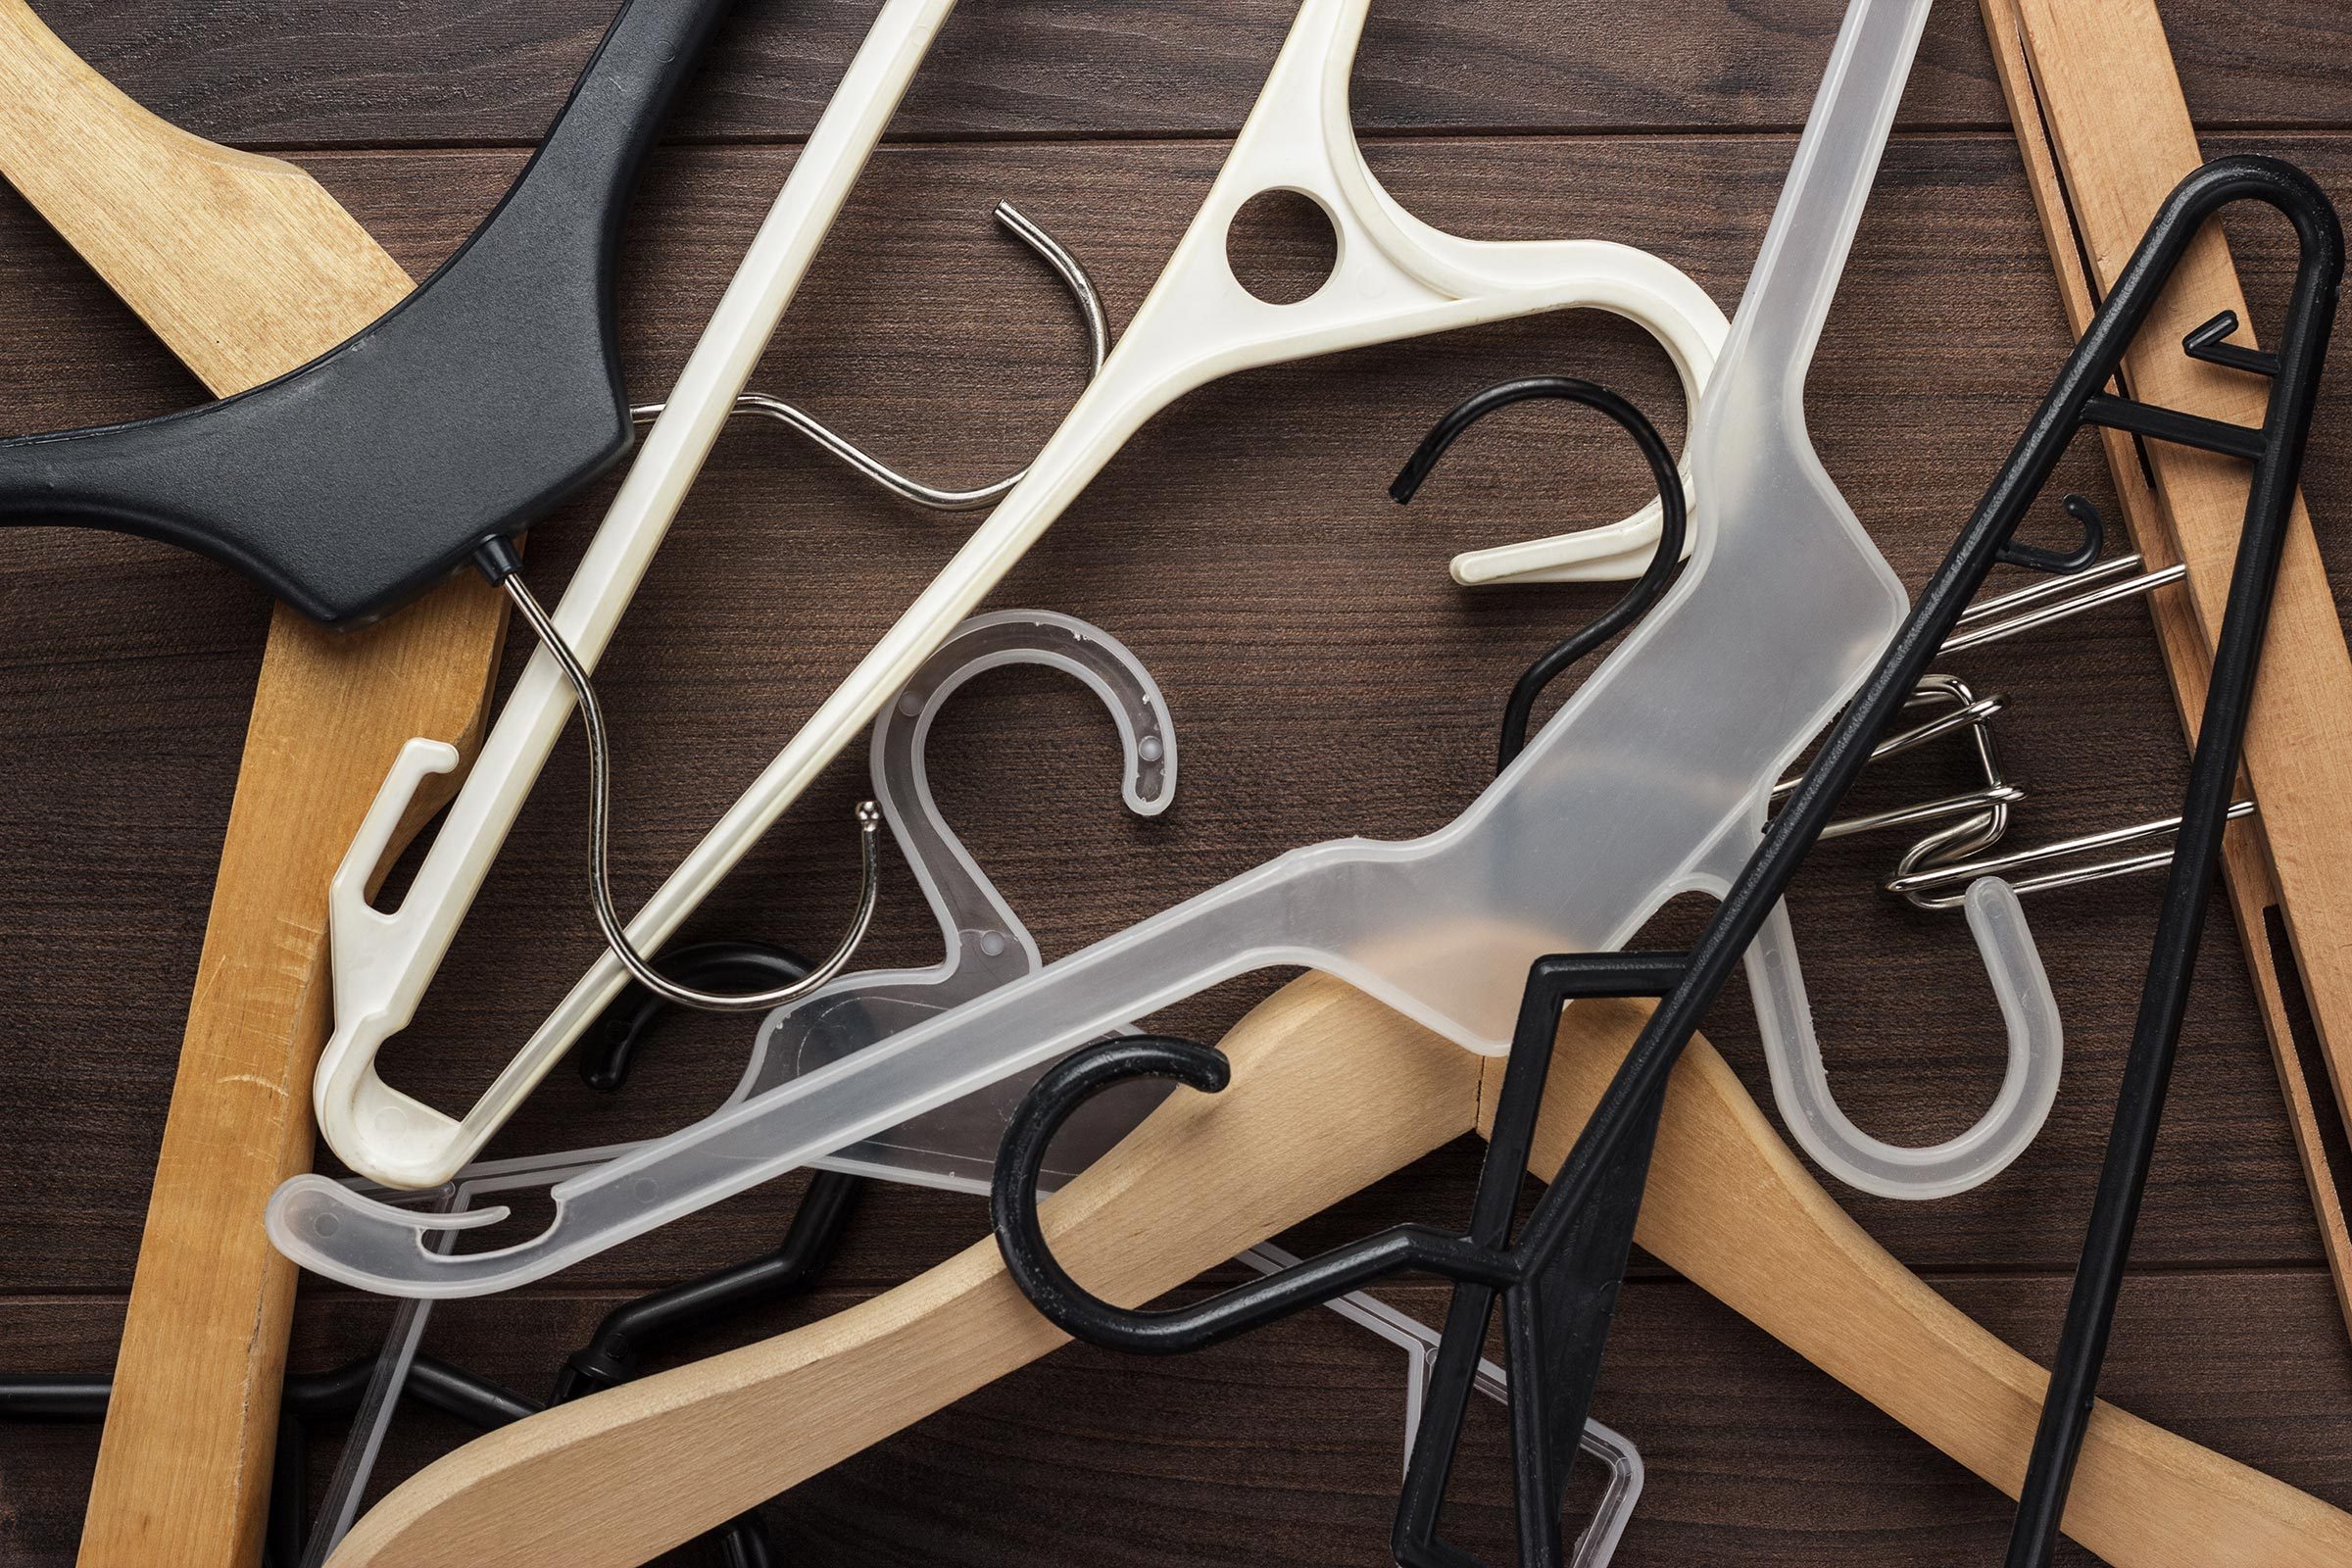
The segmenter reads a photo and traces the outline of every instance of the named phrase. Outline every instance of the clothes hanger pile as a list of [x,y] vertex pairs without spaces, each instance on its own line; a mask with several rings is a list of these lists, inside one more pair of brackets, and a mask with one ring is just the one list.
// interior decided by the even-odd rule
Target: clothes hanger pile
[[[1090,331],[1097,373],[1030,466],[1000,484],[959,492],[913,481],[748,379],[954,3],[886,0],[668,397],[633,406],[616,369],[611,286],[622,206],[662,119],[727,7],[627,2],[509,196],[440,271],[360,333],[279,378],[181,416],[0,442],[0,517],[140,532],[216,556],[322,626],[365,627],[471,564],[540,641],[397,908],[376,908],[373,888],[460,750],[430,737],[404,746],[331,881],[334,1021],[312,1090],[320,1132],[358,1177],[294,1176],[268,1203],[268,1236],[312,1271],[404,1299],[381,1355],[300,1389],[295,1414],[358,1409],[324,1517],[301,1540],[297,1487],[270,1537],[282,1563],[628,1563],[714,1528],[759,1561],[758,1502],[1069,1337],[1151,1354],[1196,1349],[1322,1303],[1412,1352],[1397,1562],[1469,1564],[1441,1519],[1472,1392],[1508,1402],[1520,1561],[1606,1563],[1640,1490],[1640,1456],[1588,1412],[1629,1251],[1637,1238],[2019,1499],[2011,1568],[2047,1563],[2061,1527],[2111,1559],[2352,1562],[2352,1518],[2094,1401],[2226,823],[2254,809],[2233,788],[2344,259],[2333,209],[2307,175],[2275,158],[2226,157],[2190,175],[2163,206],[1940,568],[1909,597],[1813,453],[1802,388],[1924,29],[1930,0],[1852,0],[1736,318],[1667,263],[1619,244],[1471,241],[1423,224],[1381,187],[1354,142],[1347,89],[1369,0],[1306,0],[1208,196],[1117,347],[1082,267],[1008,207],[998,217],[1070,287]],[[922,751],[939,707],[987,668],[1038,662],[1085,682],[1119,727],[1129,808],[1164,810],[1178,776],[1167,704],[1142,663],[1104,631],[1054,612],[970,613],[1144,422],[1183,395],[1236,370],[1577,306],[1623,314],[1659,340],[1694,409],[1687,463],[1626,400],[1587,381],[1531,376],[1469,399],[1437,424],[1392,489],[1409,502],[1462,432],[1498,408],[1560,397],[1601,412],[1638,445],[1658,497],[1623,522],[1456,558],[1461,582],[1634,580],[1621,604],[1538,660],[1509,696],[1495,781],[1446,828],[1403,844],[1348,839],[1300,849],[1052,964],[938,813]],[[593,670],[724,423],[739,413],[783,421],[906,501],[992,515],[632,920],[615,908],[607,865],[612,744]],[[1950,652],[2188,580],[2187,568],[2100,559],[2104,521],[2079,495],[2066,550],[2018,537],[2067,444],[2085,424],[2250,464],[2253,475],[2182,811],[2168,821],[1995,857],[2018,799],[1987,726],[2004,704],[1928,666]],[[1744,963],[1781,1119],[1816,1164],[1866,1193],[1932,1201],[1992,1180],[2034,1141],[2060,1091],[2061,1025],[2018,894],[2164,865],[2169,882],[2082,1266],[2049,1383],[1883,1257],[1804,1175],[1695,1031]],[[1783,893],[1822,837],[1924,826],[1886,886],[1924,908],[1964,907],[2009,1036],[2000,1093],[1966,1133],[1925,1149],[1889,1145],[1855,1126],[1831,1093]],[[376,1055],[413,1017],[576,703],[590,746],[589,905],[606,950],[469,1110],[455,1118],[385,1082]],[[624,1307],[541,1406],[416,1355],[430,1301],[521,1286],[804,1164],[821,1166],[782,1251]],[[861,1309],[706,1363],[636,1381],[628,1338],[807,1285],[866,1176],[991,1193],[995,1240]],[[2279,348],[2255,351],[2218,315],[2181,347],[2265,385],[2260,423],[2238,424],[2109,391],[2180,261],[2217,212],[2252,200],[2287,217],[2300,256]],[[482,1162],[481,1150],[568,1048],[602,1029],[590,1080],[612,1087],[665,1005],[764,1016],[738,1087],[709,1117],[639,1145]],[[658,950],[858,731],[871,724],[875,800],[858,807],[861,889],[843,940],[817,963],[745,941]],[[1451,1137],[1476,1129],[1490,1142],[1467,1228],[1405,1224],[1301,1262],[1267,1238]],[[1234,216],[1270,190],[1305,193],[1339,236],[1331,280],[1296,305],[1255,299],[1227,263]],[[386,1423],[405,1395],[509,1425],[415,1477],[353,1527]],[[516,536],[619,460],[650,429],[554,611],[525,586]],[[940,923],[945,956],[930,968],[850,972],[875,911],[886,822]],[[1865,766],[1953,734],[1968,738],[1983,781],[1962,795],[1849,819],[1835,814]],[[1311,968],[1211,1048],[1140,1030],[1160,1009],[1252,969]],[[1357,1292],[1402,1271],[1447,1280],[1452,1309],[1435,1335]],[[1696,891],[1719,907],[1689,953],[1625,950],[1663,905]],[[1238,1254],[1261,1276],[1191,1305],[1147,1311],[1138,1302]],[[1579,1450],[1611,1467],[1601,1509],[1572,1546],[1562,1504]],[[0,1387],[0,1408],[51,1414],[104,1406],[94,1382]],[[555,1215],[539,1236],[480,1245],[509,1210],[483,1198],[544,1186]],[[2171,835],[2177,847],[2006,883],[2000,873]],[[1544,726],[1533,715],[1551,682],[1623,635]],[[1996,561],[2054,578],[1971,608]],[[1513,1212],[1526,1170],[1550,1181],[1524,1223]],[[1508,1371],[1482,1358],[1499,1305]]]
[[[994,1195],[998,1234],[1013,1278],[1057,1327],[1092,1342],[1159,1354],[1212,1345],[1328,1296],[1409,1271],[1454,1281],[1454,1306],[1395,1536],[1400,1561],[1466,1561],[1437,1536],[1450,1455],[1460,1440],[1466,1374],[1499,1302],[1519,1378],[1512,1402],[1521,1560],[1557,1563],[1562,1442],[1589,1400],[1639,1212],[1668,1074],[1842,797],[1995,560],[2078,571],[2098,556],[2097,514],[2087,514],[2083,549],[2067,557],[2017,545],[2014,534],[2071,438],[2089,424],[2253,462],[2246,517],[2136,1026],[2085,1243],[2011,1540],[2012,1568],[2049,1561],[2086,1429],[2171,1071],[2240,757],[2261,647],[2344,268],[2334,210],[2307,174],[2278,160],[2240,156],[2211,163],[2176,189],[1957,542],[1696,944],[1688,954],[1547,956],[1533,966],[1473,1221],[1466,1235],[1405,1225],[1191,1307],[1136,1313],[1090,1295],[1053,1256],[1036,1211],[1035,1171],[1054,1127],[1092,1094],[1131,1076],[1167,1078],[1215,1093],[1231,1081],[1223,1057],[1190,1042],[1139,1039],[1079,1053],[1041,1081],[1009,1130]],[[1796,242],[1811,181],[1866,190],[1878,146],[1855,134],[1864,156],[1841,181],[1838,159],[1843,72],[1875,51],[1910,50],[1927,9],[1879,7],[1855,5],[1692,439],[1703,508],[1770,495],[1784,509],[1797,484],[1758,482],[1775,468],[1798,482],[1821,474],[1794,417],[1781,425],[1781,447],[1726,429],[1800,387],[1861,203],[1848,201],[1846,229],[1810,255]],[[2244,201],[2273,206],[2294,225],[2300,258],[2278,351],[2237,350],[2230,363],[2271,384],[2264,419],[2254,428],[2114,397],[2103,391],[2197,231],[2227,206]],[[1513,1201],[1530,1148],[1561,1009],[1572,998],[1663,997],[1546,1195],[1514,1235]],[[2211,352],[2213,331],[2182,345]],[[1698,566],[1719,537],[1702,535]]]

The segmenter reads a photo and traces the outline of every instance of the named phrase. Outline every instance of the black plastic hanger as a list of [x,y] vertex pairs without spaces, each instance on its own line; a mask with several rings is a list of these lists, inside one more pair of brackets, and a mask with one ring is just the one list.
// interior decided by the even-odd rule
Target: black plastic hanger
[[621,217],[660,122],[734,0],[627,0],[537,151],[507,196],[452,258],[401,304],[344,344],[268,384],[200,408],[144,421],[0,441],[0,523],[100,527],[161,539],[221,560],[318,622],[364,624],[436,584],[484,545],[518,534],[626,454],[634,439],[617,359],[612,281]]

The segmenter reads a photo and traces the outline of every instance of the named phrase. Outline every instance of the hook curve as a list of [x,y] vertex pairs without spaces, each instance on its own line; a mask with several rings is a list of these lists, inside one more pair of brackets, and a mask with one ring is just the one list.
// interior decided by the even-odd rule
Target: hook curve
[[878,904],[880,811],[873,801],[861,802],[855,809],[860,852],[860,888],[849,927],[833,951],[803,977],[761,991],[725,993],[705,990],[666,977],[633,944],[613,903],[609,864],[612,755],[608,728],[594,682],[583,664],[516,570],[507,569],[495,580],[534,631],[542,649],[555,659],[575,694],[588,742],[590,765],[590,887],[592,909],[607,946],[640,986],[671,1002],[700,1010],[718,1012],[764,1011],[813,993],[844,971],[867,933]]
[[[989,670],[1011,665],[1045,666],[1081,683],[1101,701],[1119,731],[1122,802],[1136,816],[1158,816],[1174,802],[1179,768],[1178,744],[1163,695],[1140,659],[1110,634],[1074,617],[1044,611],[1004,611],[972,618],[949,638],[876,720],[870,750],[872,792],[939,927],[943,957],[931,966],[853,973],[766,1019],[731,1104],[831,1064],[916,1023],[1033,972],[1045,961],[1032,935],[950,825],[931,791],[925,752],[936,717],[962,687]],[[1015,1076],[828,1157],[832,1168],[976,1193],[986,1191],[997,1141],[1035,1073]],[[602,1047],[581,1068],[595,1086],[621,1081],[640,1035],[664,1004],[638,987],[606,1013]],[[1049,1175],[1056,1185],[1112,1146],[1157,1102],[1139,1095],[1088,1114]],[[661,958],[674,975],[690,960],[707,971],[759,973],[765,960],[757,944],[700,944]]]
[[[608,948],[638,986],[667,1002],[706,1012],[740,1013],[769,1011],[816,993],[844,972],[869,930],[878,900],[877,840],[881,817],[872,800],[857,807],[861,863],[859,894],[847,932],[831,954],[802,977],[761,990],[722,993],[666,976],[633,944],[613,903],[609,868],[612,754],[607,724],[590,671],[519,574],[520,558],[507,541],[494,541],[477,556],[477,565],[506,595],[556,662],[578,702],[590,753],[590,890],[593,914]],[[1028,468],[977,490],[948,492],[903,475],[804,412],[764,393],[738,396],[733,413],[764,415],[797,430],[851,466],[902,498],[938,510],[968,511],[987,507],[1026,478]],[[1099,371],[1109,348],[1109,330],[1098,291],[1083,266],[1052,236],[1004,201],[994,210],[997,221],[1049,265],[1076,300],[1089,336],[1094,371]],[[630,411],[639,423],[660,416],[661,404]]]
[[1490,387],[1457,404],[1433,426],[1391,486],[1390,496],[1400,505],[1409,504],[1460,436],[1487,416],[1518,403],[1541,399],[1567,400],[1597,411],[1621,427],[1635,442],[1651,470],[1662,510],[1658,537],[1645,567],[1627,594],[1607,612],[1545,653],[1518,679],[1506,708],[1497,767],[1506,768],[1526,747],[1534,708],[1543,691],[1560,674],[1644,614],[1668,589],[1685,556],[1689,500],[1677,461],[1653,423],[1635,405],[1609,388],[1582,378],[1546,375],[1516,379]]

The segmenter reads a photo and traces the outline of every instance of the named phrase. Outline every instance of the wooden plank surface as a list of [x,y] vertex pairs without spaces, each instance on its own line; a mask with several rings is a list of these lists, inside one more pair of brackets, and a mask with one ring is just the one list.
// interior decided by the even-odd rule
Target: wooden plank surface
[[[574,0],[360,7],[333,0],[216,0],[197,21],[175,0],[48,0],[41,10],[82,54],[161,112],[208,135],[278,147],[533,141],[599,34],[607,8]],[[1354,78],[1359,122],[1378,129],[1522,130],[1796,126],[1810,105],[1838,11],[1812,2],[1769,7],[1679,0],[1621,7],[1606,0],[1501,0],[1427,9],[1381,1]],[[893,130],[910,139],[1215,133],[1236,130],[1296,10],[1289,0],[1138,0],[1111,8],[1080,0],[1002,0],[956,17]],[[2352,24],[2334,0],[2280,0],[2253,9],[2223,0],[2175,0],[2166,10],[2200,123],[2352,127],[2352,88],[2340,71]],[[686,106],[680,129],[694,138],[760,139],[806,134],[874,10],[873,0],[763,0],[744,6],[720,40],[715,78]],[[1983,32],[1966,5],[1939,8],[1903,114],[1913,126],[1996,128],[2006,123]]]
[[[1050,954],[1066,952],[1298,843],[1427,831],[1476,794],[1508,682],[1527,659],[1612,596],[1579,587],[1464,594],[1443,574],[1451,552],[1623,512],[1641,481],[1622,445],[1565,411],[1527,409],[1475,435],[1413,510],[1382,492],[1428,419],[1487,379],[1544,369],[1599,375],[1680,427],[1664,361],[1616,322],[1584,318],[1505,326],[1210,388],[1146,431],[994,601],[1088,615],[1135,647],[1166,687],[1187,757],[1180,802],[1152,824],[1117,811],[1108,726],[1076,688],[1034,670],[988,676],[942,718],[931,755],[943,805]],[[10,1178],[0,1197],[0,1371],[102,1365],[120,1318],[202,921],[265,609],[216,570],[135,542],[26,531],[0,550],[0,867]],[[1102,7],[1035,2],[963,16],[828,249],[760,378],[929,477],[971,481],[1019,461],[1074,391],[1083,339],[1054,285],[986,226],[988,202],[1012,198],[1093,266],[1122,320],[1180,231],[1280,34],[1280,5],[1161,8],[1113,35]],[[1068,1351],[776,1505],[769,1517],[796,1562],[1376,1562],[1396,1483],[1388,1413],[1367,1413],[1396,1369],[1335,1323],[1171,1364]],[[1647,245],[1735,301],[1838,10],[1828,0],[1754,10],[1687,0],[1657,14],[1704,47],[1580,51],[1530,4],[1440,9],[1415,22],[1377,6],[1356,94],[1378,170],[1416,212],[1479,235],[1587,234]],[[1972,7],[1941,10],[1810,388],[1811,422],[1830,467],[1907,581],[1931,568],[2064,352],[2068,331]],[[728,440],[606,665],[618,741],[622,897],[642,897],[952,549],[968,523],[909,514],[767,430]],[[2352,1506],[2352,1369],[2231,926],[2215,920],[2120,1327],[2112,1390],[2148,1417]],[[58,1],[43,11],[108,70],[207,132],[287,147],[414,271],[432,266],[497,197],[605,16],[572,0],[365,14],[240,0],[176,28],[161,7]],[[1654,1479],[1621,1562],[1983,1563],[2007,1517],[1990,1493],[1646,1263],[1596,1411],[1642,1444]],[[1987,1189],[1930,1206],[1846,1197],[1874,1235],[2031,1353],[2047,1355],[2080,1235],[2158,888],[2128,882],[2031,905],[2070,1031],[2066,1087],[2042,1143]],[[1897,846],[1852,840],[1809,864],[1794,912],[1841,1102],[1882,1136],[1929,1139],[1971,1121],[1998,1079],[1998,1029],[1964,931],[1873,894]],[[623,317],[635,392],[658,396],[725,280],[864,6],[841,0],[804,48],[785,5],[750,5],[631,224]],[[2186,765],[2146,615],[2123,609],[1955,664],[2014,701],[2003,734],[2034,840],[2169,811]],[[479,1087],[596,951],[579,879],[583,762],[568,742],[419,1022],[387,1051],[387,1074],[453,1106]],[[158,411],[200,396],[12,197],[0,203],[0,390],[20,430]],[[2331,6],[2282,6],[2231,28],[2219,5],[2167,8],[2193,106],[2230,127],[2207,148],[2280,150],[2352,194],[2352,78]],[[787,1184],[589,1262],[518,1303],[445,1308],[434,1348],[536,1394],[612,1299],[772,1247],[790,1214]],[[628,1092],[608,1102],[559,1073],[500,1146],[517,1152],[657,1131],[716,1103],[740,1068],[746,1031],[721,1019],[666,1032]],[[821,942],[856,874],[840,836],[786,827],[694,928]],[[0,1428],[0,1562],[69,1562],[94,1438]],[[862,1213],[823,1300],[866,1295],[962,1248],[983,1223],[973,1200],[894,1191]],[[1395,1218],[1460,1214],[1475,1152],[1446,1151],[1296,1237],[1301,1248]],[[2352,439],[2328,404],[2305,483],[2340,604],[2352,587],[2342,520]],[[297,1365],[325,1366],[381,1333],[381,1306],[315,1289],[298,1314]],[[927,962],[936,939],[903,870],[893,868],[873,957]],[[1871,781],[1870,803],[1960,787],[1961,760],[1945,753]],[[2275,235],[2232,233],[2258,317],[2282,280]],[[594,503],[540,530],[534,579],[560,583]],[[1742,996],[1708,1022],[1754,1088],[1764,1082]],[[386,1480],[457,1441],[449,1421],[404,1423]],[[1235,986],[1169,1020],[1213,1033],[1265,986]],[[845,763],[794,822],[831,820],[863,784]],[[2095,444],[2083,443],[2060,481],[2109,498]],[[1501,1503],[1499,1446],[1482,1451],[1474,1494]]]

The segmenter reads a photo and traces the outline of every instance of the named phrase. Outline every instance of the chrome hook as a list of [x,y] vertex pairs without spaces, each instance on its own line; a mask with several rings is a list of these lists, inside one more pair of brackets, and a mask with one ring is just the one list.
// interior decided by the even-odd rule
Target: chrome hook
[[601,704],[589,673],[514,566],[520,564],[509,547],[503,553],[515,562],[493,579],[531,627],[543,649],[556,660],[576,696],[588,743],[590,769],[590,891],[593,909],[601,932],[613,955],[643,987],[680,1005],[715,1012],[763,1011],[813,993],[841,973],[865,938],[878,902],[880,810],[873,801],[860,802],[857,808],[861,864],[859,893],[849,930],[831,954],[801,979],[764,991],[732,994],[703,991],[666,978],[632,945],[612,900],[609,862],[611,804],[611,743]]
[[[1028,467],[977,489],[955,490],[932,486],[900,472],[798,407],[761,392],[745,392],[735,400],[733,415],[764,416],[796,431],[849,466],[908,503],[936,511],[957,513],[979,511],[995,504],[1026,477]],[[1088,336],[1091,358],[1090,377],[1101,370],[1110,347],[1110,328],[1096,285],[1084,266],[1051,235],[1007,202],[998,202],[993,215],[996,221],[1045,263],[1064,284],[1078,308]],[[632,420],[641,426],[651,423],[666,406],[659,403],[632,408]]]
[[[1962,906],[1968,883],[1981,876],[2006,876],[2010,872],[2152,840],[2178,836],[2183,819],[2176,815],[2134,825],[2105,830],[1993,858],[1941,864],[1920,863],[1907,857],[1898,875],[1885,886],[1923,909],[1945,910]],[[2052,870],[2012,883],[2020,896],[2065,888],[2166,867],[2173,862],[2174,852],[2168,849],[2070,869]],[[2244,799],[2230,806],[2225,818],[2233,822],[2254,816],[2256,803]]]
[[[878,901],[880,808],[870,800],[856,808],[861,857],[860,891],[848,932],[830,955],[797,980],[767,990],[726,993],[705,990],[665,976],[632,943],[612,900],[609,861],[612,754],[608,728],[590,671],[520,576],[520,559],[508,542],[497,539],[477,553],[477,565],[506,595],[558,664],[578,701],[590,754],[590,889],[593,911],[608,948],[638,984],[666,1002],[708,1012],[765,1012],[813,995],[842,974],[867,933]],[[763,393],[739,395],[733,413],[768,416],[798,431],[868,478],[910,502],[937,510],[971,511],[991,505],[1026,477],[1026,469],[976,490],[953,491],[931,486],[900,473],[800,409]],[[1071,292],[1087,328],[1094,370],[1099,371],[1108,352],[1110,332],[1098,290],[1083,266],[1064,247],[1006,202],[994,209],[997,221],[1046,263]],[[662,404],[632,409],[632,418],[642,424],[660,416]]]

